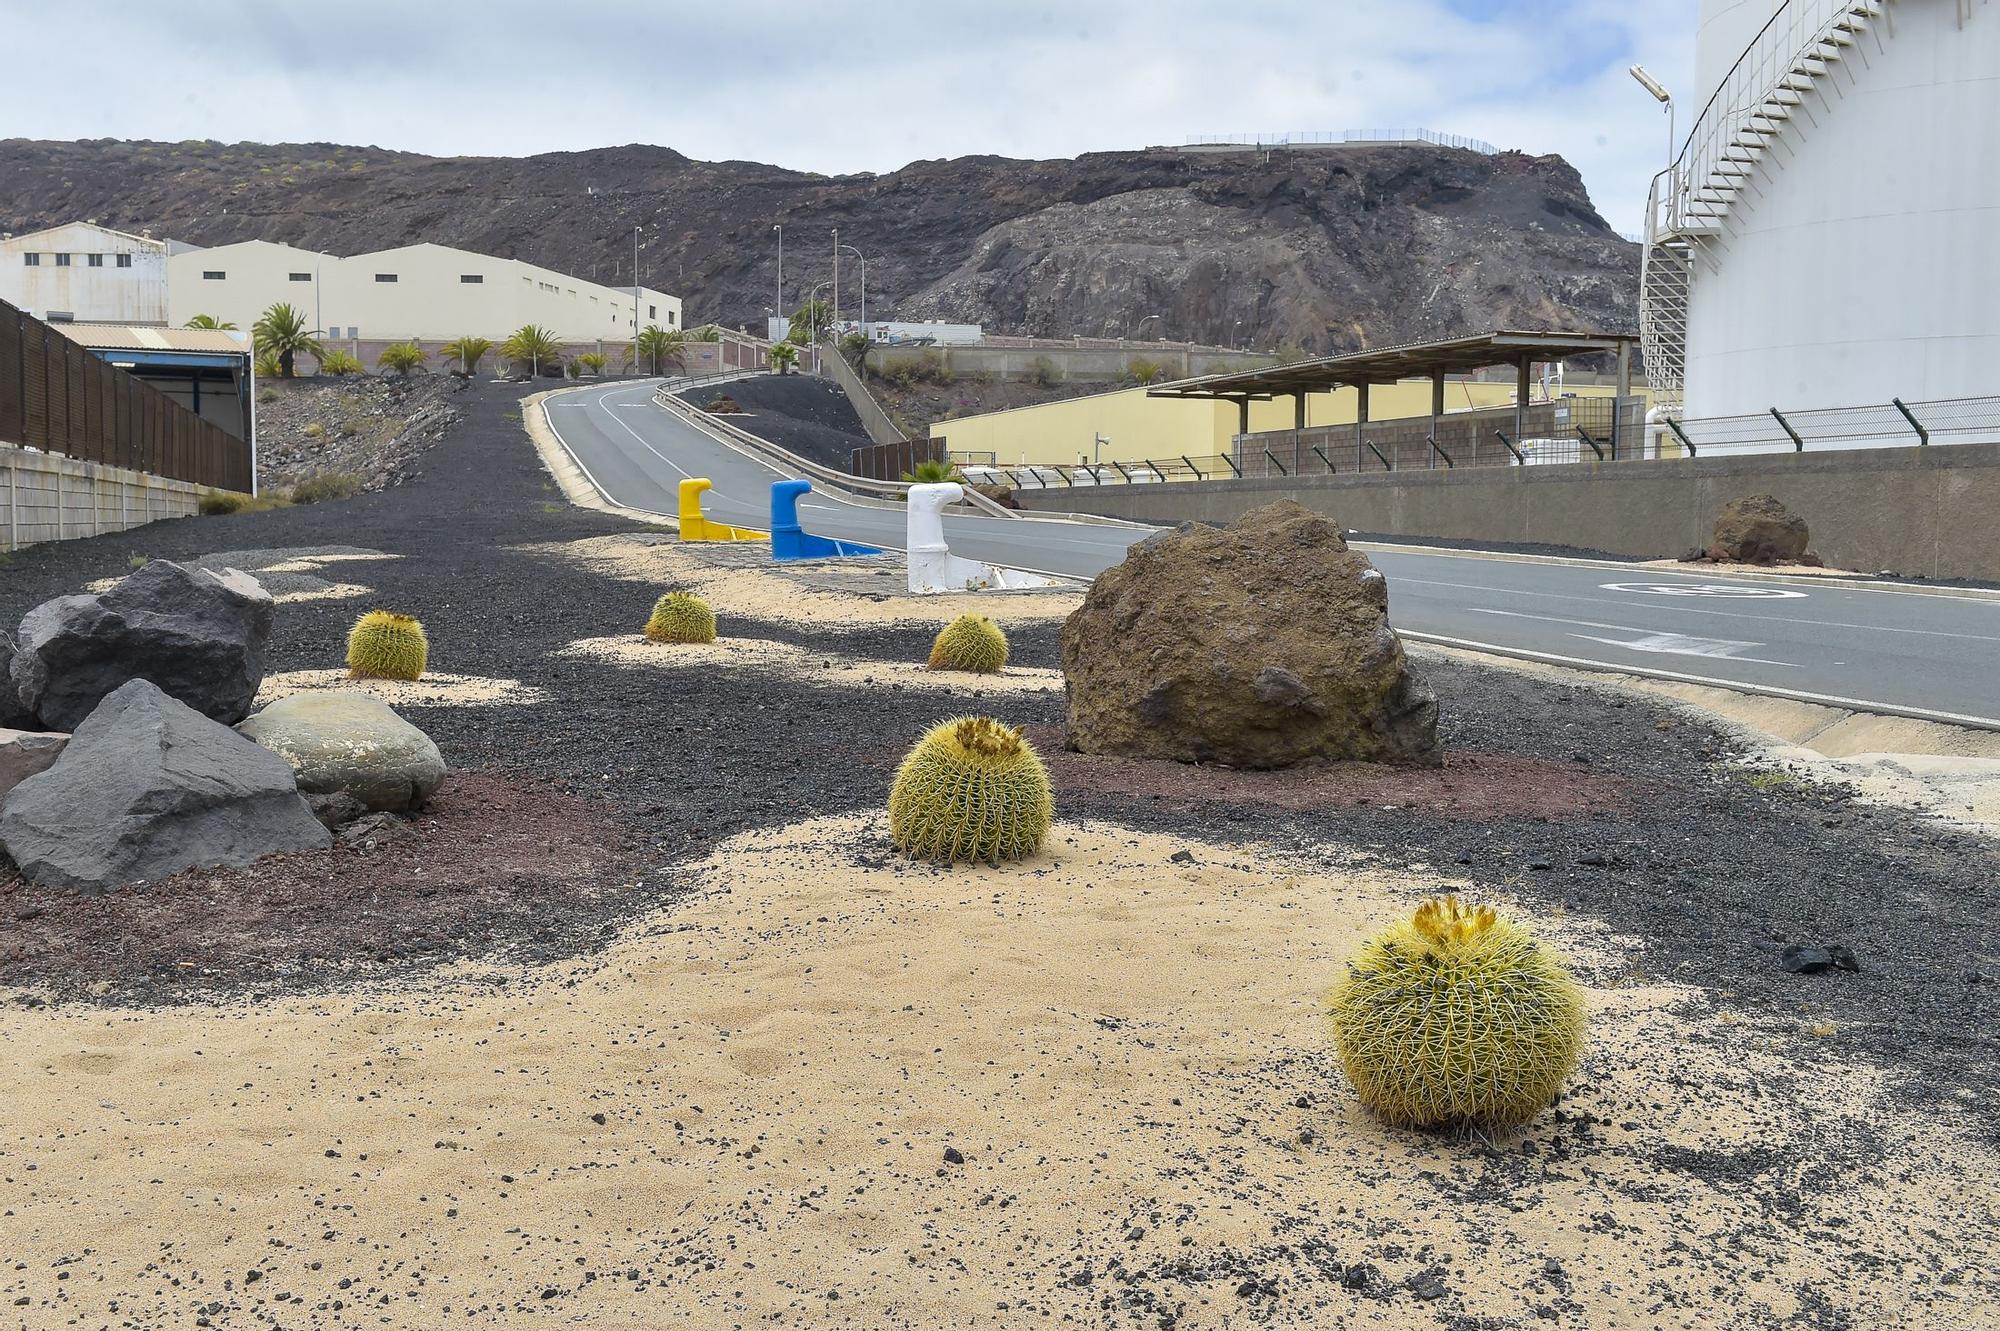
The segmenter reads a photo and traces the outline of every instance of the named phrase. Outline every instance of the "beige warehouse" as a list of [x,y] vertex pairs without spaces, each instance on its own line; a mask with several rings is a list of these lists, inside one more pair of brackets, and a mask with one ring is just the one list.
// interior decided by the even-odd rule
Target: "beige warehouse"
[[[260,240],[176,253],[167,259],[168,318],[177,327],[202,314],[248,329],[273,303],[290,302],[326,339],[443,341],[469,334],[497,339],[526,324],[537,324],[570,342],[625,341],[634,335],[634,289],[609,287],[531,264],[428,243],[343,257]],[[681,299],[641,286],[636,295],[638,327],[682,328]]]

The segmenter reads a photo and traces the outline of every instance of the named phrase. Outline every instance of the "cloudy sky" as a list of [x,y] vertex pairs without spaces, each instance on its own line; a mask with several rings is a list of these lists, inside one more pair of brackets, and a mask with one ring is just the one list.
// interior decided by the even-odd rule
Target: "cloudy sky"
[[756,160],[829,173],[891,170],[913,159],[979,154],[1045,157],[1186,141],[1194,135],[1420,126],[1536,153],[1560,153],[1579,168],[1600,211],[1622,232],[1638,231],[1648,179],[1667,155],[1664,113],[1624,72],[1639,61],[1678,92],[1691,83],[1695,0],[1089,0],[1057,6],[1023,0],[871,0],[712,0],[572,5],[564,0],[241,2],[49,5],[43,0],[0,0],[0,31],[64,35],[27,43],[33,59],[10,61],[0,137],[330,141],[445,154],[519,154],[640,141],[667,145],[697,158]]

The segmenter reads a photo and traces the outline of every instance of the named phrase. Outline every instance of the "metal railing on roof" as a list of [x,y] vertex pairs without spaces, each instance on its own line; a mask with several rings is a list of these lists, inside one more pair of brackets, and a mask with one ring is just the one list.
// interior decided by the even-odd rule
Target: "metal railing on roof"
[[1189,136],[1184,145],[1189,147],[1218,146],[1272,147],[1347,144],[1406,144],[1419,142],[1437,146],[1463,149],[1487,155],[1497,154],[1499,150],[1492,144],[1465,136],[1438,132],[1422,128],[1368,128],[1336,131],[1291,131],[1275,133],[1214,133]]

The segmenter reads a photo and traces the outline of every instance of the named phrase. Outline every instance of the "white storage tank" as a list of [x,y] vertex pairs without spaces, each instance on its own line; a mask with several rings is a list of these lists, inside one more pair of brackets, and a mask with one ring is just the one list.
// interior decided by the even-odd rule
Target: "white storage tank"
[[[1809,80],[1774,146],[1765,150],[1727,206],[1718,233],[1700,243],[1687,295],[1685,416],[1711,416],[2000,394],[2000,5],[1987,0],[1877,0],[1851,44]],[[1768,22],[1794,23],[1814,0],[1701,0],[1697,115]],[[1817,11],[1837,18],[1851,7],[1817,0]]]

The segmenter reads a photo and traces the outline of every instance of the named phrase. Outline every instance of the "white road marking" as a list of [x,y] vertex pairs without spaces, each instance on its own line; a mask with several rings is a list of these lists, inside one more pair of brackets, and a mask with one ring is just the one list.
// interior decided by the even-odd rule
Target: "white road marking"
[[1790,663],[1741,655],[1743,651],[1764,646],[1761,642],[1705,638],[1624,625],[1567,619],[1502,610],[1471,607],[1468,612],[1553,623],[1582,628],[1594,628],[1642,635],[1636,640],[1629,641],[1586,634],[1572,634],[1568,636],[1640,652],[1721,658],[1735,661],[1797,668]]
[[1722,583],[1642,583],[1612,582],[1600,584],[1601,589],[1621,592],[1680,597],[1708,597],[1750,599],[1805,599],[1809,593],[1788,588]]

